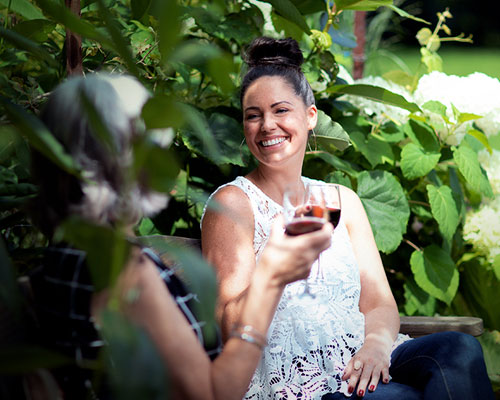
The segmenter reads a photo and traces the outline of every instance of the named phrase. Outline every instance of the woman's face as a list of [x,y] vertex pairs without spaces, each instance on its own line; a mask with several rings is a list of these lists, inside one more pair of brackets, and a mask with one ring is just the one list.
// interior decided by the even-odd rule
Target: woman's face
[[244,129],[247,145],[254,156],[263,164],[274,166],[280,165],[286,161],[293,160],[302,164],[308,138],[308,131],[315,127],[317,119],[317,110],[314,105],[306,106],[301,98],[296,95],[292,87],[283,78],[276,76],[265,76],[258,79],[249,86],[243,98],[243,107]]

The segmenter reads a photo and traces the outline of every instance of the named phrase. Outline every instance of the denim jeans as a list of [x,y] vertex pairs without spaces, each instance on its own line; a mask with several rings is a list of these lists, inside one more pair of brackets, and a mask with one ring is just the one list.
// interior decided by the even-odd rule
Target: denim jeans
[[[481,346],[475,338],[469,335],[457,332],[443,332],[425,336],[403,343],[394,350],[391,357],[390,373],[392,380],[387,384],[379,383],[376,390],[372,392],[367,391],[363,399],[370,400],[389,400],[394,399],[415,400],[420,399],[431,400],[494,400],[494,395],[486,370]],[[338,400],[349,398],[340,393],[323,395],[322,400]],[[354,393],[349,399],[355,400],[360,398]]]

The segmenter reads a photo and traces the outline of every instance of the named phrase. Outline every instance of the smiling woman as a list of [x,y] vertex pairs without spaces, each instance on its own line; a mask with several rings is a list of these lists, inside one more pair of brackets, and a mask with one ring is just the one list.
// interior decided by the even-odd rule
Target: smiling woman
[[[349,188],[339,185],[343,213],[330,239],[330,246],[321,253],[321,272],[318,260],[313,263],[310,273],[322,296],[310,297],[298,295],[304,291],[305,281],[291,281],[284,287],[267,335],[267,343],[246,395],[246,399],[290,398],[335,400],[353,394],[353,398],[366,396],[370,399],[427,399],[462,398],[475,399],[492,398],[480,345],[472,336],[456,333],[444,333],[413,340],[399,333],[399,315],[365,211],[357,194]],[[300,67],[303,59],[297,42],[291,39],[279,40],[259,37],[249,47],[247,61],[249,69],[242,82],[241,97],[245,138],[250,151],[258,161],[257,167],[248,174],[220,187],[212,196],[219,208],[207,207],[202,220],[202,248],[206,258],[216,267],[219,283],[218,314],[225,340],[231,337],[232,328],[241,314],[242,307],[251,304],[249,286],[262,271],[261,262],[272,237],[271,228],[274,220],[280,227],[284,191],[295,191],[300,198],[310,183],[325,184],[302,176],[302,168],[309,132],[316,127],[318,112],[311,89]],[[294,237],[308,237],[333,226],[324,222],[320,231],[305,233]],[[285,268],[275,260],[274,267]]]

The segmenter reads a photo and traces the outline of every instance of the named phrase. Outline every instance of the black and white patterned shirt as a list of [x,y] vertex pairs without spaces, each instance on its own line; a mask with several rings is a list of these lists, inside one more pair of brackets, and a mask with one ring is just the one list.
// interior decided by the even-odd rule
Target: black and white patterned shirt
[[[100,351],[105,344],[99,335],[90,312],[91,299],[94,289],[91,275],[87,266],[85,252],[68,246],[47,247],[42,263],[34,272],[31,277],[31,281],[41,334],[41,342],[74,359],[77,368],[85,369],[86,360],[97,360]],[[216,334],[216,340],[212,343],[207,343],[203,334],[204,323],[198,320],[193,312],[193,303],[197,301],[196,295],[188,291],[183,283],[175,274],[173,270],[165,265],[157,254],[149,248],[145,247],[141,252],[154,262],[162,278],[171,294],[209,356],[213,359],[221,350],[220,335]],[[74,378],[65,377],[64,379],[74,380]],[[68,386],[76,384],[68,382]]]

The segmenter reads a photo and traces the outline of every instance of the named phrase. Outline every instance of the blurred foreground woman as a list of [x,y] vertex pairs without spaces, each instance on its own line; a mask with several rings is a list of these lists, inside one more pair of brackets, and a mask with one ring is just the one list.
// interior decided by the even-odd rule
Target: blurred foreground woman
[[[98,359],[100,350],[106,347],[99,332],[100,314],[108,305],[112,289],[96,290],[87,263],[87,253],[73,246],[53,240],[57,228],[69,217],[78,217],[95,224],[119,230],[133,247],[117,281],[118,309],[131,321],[144,329],[151,339],[168,372],[168,388],[173,399],[242,399],[266,343],[266,333],[284,287],[290,282],[306,277],[314,260],[330,244],[331,228],[326,225],[322,230],[296,238],[286,237],[280,229],[274,229],[259,263],[259,269],[249,283],[241,313],[231,330],[230,338],[221,352],[218,343],[204,344],[201,332],[202,321],[197,321],[191,309],[195,297],[151,249],[142,247],[133,237],[133,227],[142,216],[154,214],[166,206],[167,196],[153,192],[141,182],[131,182],[128,172],[133,160],[132,143],[137,136],[144,134],[139,116],[149,94],[141,84],[132,77],[97,74],[67,80],[52,92],[41,118],[55,137],[81,168],[81,179],[64,171],[37,152],[33,154],[33,173],[41,189],[34,208],[34,219],[51,241],[44,258],[32,277],[32,283],[41,329],[41,342],[73,358],[74,365],[54,370],[54,374],[66,399],[113,398],[105,379],[98,384],[88,362]],[[98,115],[101,125],[88,115],[90,109]],[[102,141],[103,131],[109,132],[107,140]]]

